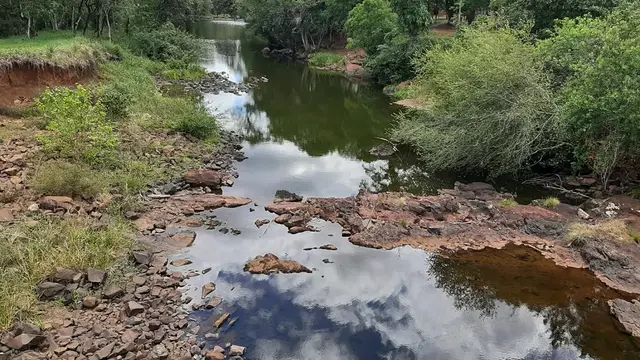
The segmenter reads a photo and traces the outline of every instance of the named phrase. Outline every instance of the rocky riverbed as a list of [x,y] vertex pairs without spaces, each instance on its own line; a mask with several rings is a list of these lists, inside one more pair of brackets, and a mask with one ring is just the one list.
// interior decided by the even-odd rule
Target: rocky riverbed
[[159,86],[166,86],[168,85],[179,86],[188,92],[215,94],[224,93],[231,93],[237,95],[248,92],[251,89],[262,83],[268,82],[267,77],[249,77],[241,83],[235,83],[228,78],[226,73],[220,72],[208,72],[202,79],[194,80],[178,80],[174,81],[166,80],[158,80]]

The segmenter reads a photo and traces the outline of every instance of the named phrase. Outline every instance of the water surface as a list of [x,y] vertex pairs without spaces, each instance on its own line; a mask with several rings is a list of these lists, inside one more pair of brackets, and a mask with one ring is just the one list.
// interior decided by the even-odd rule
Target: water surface
[[[212,280],[217,286],[215,293],[225,300],[218,310],[195,312],[202,326],[201,334],[214,331],[213,322],[225,310],[239,321],[219,330],[221,339],[210,343],[235,343],[248,347],[248,359],[593,359],[639,359],[640,353],[630,337],[616,330],[605,300],[619,296],[585,271],[559,268],[529,249],[513,247],[499,252],[494,250],[443,257],[408,248],[386,251],[356,247],[340,236],[338,225],[317,221],[320,232],[291,235],[277,223],[257,229],[254,220],[275,217],[262,209],[280,188],[308,196],[352,196],[362,188],[376,191],[402,190],[425,194],[452,183],[456,177],[433,176],[419,168],[411,156],[403,154],[379,160],[369,154],[369,149],[381,142],[393,120],[394,108],[378,88],[337,76],[310,70],[301,64],[278,62],[262,57],[259,45],[251,45],[240,22],[201,22],[193,31],[208,42],[208,56],[202,61],[209,70],[226,72],[231,80],[241,82],[249,76],[266,76],[270,81],[244,95],[208,94],[204,97],[210,109],[227,127],[244,135],[246,160],[237,164],[240,175],[233,187],[224,189],[225,194],[251,197],[257,204],[234,209],[221,209],[211,213],[227,227],[242,230],[240,235],[200,229],[194,246],[180,256],[190,256],[194,269],[213,268],[208,274],[190,280],[191,295],[197,299],[201,285]],[[241,270],[249,259],[269,252],[292,259],[314,270],[312,274],[253,276]],[[306,248],[329,243],[336,245],[339,251],[302,250]]]

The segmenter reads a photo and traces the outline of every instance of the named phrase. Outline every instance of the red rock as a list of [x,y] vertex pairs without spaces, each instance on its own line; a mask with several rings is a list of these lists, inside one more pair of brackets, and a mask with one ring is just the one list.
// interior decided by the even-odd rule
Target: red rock
[[219,172],[211,170],[197,170],[188,172],[183,179],[190,185],[195,186],[206,186],[214,188],[219,188],[223,181],[223,174]]
[[73,199],[69,197],[63,196],[45,196],[38,201],[39,206],[41,209],[54,211],[56,210],[63,209],[67,211],[73,209],[75,205],[73,203]]
[[263,256],[257,256],[245,265],[244,270],[253,274],[263,274],[286,273],[311,273],[311,270],[293,260],[282,260],[273,254],[268,253]]

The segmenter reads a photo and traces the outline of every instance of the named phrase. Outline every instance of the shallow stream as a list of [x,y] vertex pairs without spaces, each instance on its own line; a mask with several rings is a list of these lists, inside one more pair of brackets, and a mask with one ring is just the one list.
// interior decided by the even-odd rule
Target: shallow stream
[[[259,46],[253,45],[246,35],[243,22],[201,22],[193,31],[208,42],[208,52],[202,63],[210,71],[226,72],[232,81],[241,82],[249,76],[265,77],[270,80],[246,94],[206,94],[203,100],[225,127],[245,135],[245,160],[236,164],[240,175],[233,187],[224,189],[225,194],[251,198],[256,203],[235,209],[219,209],[212,213],[226,227],[241,230],[241,235],[199,228],[195,244],[185,252],[195,269],[212,268],[210,272],[189,280],[193,298],[199,299],[200,287],[211,280],[218,286],[214,293],[225,300],[215,311],[198,311],[192,315],[200,320],[201,334],[219,332],[221,339],[208,341],[223,344],[229,342],[247,347],[247,359],[364,359],[639,359],[640,352],[631,338],[617,330],[605,301],[619,296],[585,271],[559,268],[529,249],[516,247],[460,254],[447,258],[406,247],[388,251],[356,247],[340,236],[340,226],[318,221],[319,232],[290,235],[285,227],[274,223],[257,229],[254,220],[275,218],[263,209],[279,188],[305,196],[341,197],[354,195],[362,188],[374,191],[401,190],[424,194],[452,185],[455,177],[434,177],[420,170],[412,156],[401,154],[383,160],[368,154],[392,124],[395,108],[379,88],[310,69],[301,64],[279,62],[262,57]],[[268,253],[295,260],[315,271],[311,274],[256,276],[242,271],[248,259]],[[231,312],[237,323],[214,330],[213,323],[222,312]],[[331,243],[339,248],[335,251],[302,249]]]

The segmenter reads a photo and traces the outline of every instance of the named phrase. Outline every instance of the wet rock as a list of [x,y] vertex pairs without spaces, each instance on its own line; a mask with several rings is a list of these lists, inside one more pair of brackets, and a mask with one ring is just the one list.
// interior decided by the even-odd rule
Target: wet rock
[[240,356],[244,355],[246,348],[241,346],[235,345],[231,345],[229,353],[230,356]]
[[201,292],[201,298],[205,298],[216,289],[216,285],[212,282],[210,282],[204,285],[203,286]]
[[285,202],[299,202],[303,200],[302,196],[296,194],[288,191],[286,190],[277,190],[275,194],[274,203]]
[[255,221],[255,223],[256,227],[260,228],[260,227],[269,223],[271,221],[267,219],[259,219]]
[[286,223],[291,219],[293,215],[288,213],[280,215],[274,219],[274,223],[275,222],[279,224],[284,224]]
[[134,316],[140,314],[144,312],[144,307],[140,304],[134,301],[130,301],[126,303],[125,307],[125,311],[128,317]]
[[188,265],[192,264],[192,261],[188,259],[179,259],[171,261],[171,265],[177,267],[185,266]]
[[622,326],[623,331],[637,338],[640,338],[640,301],[634,299],[631,303],[622,299],[615,299],[608,302],[611,314],[615,316]]
[[314,229],[308,226],[294,226],[290,228],[289,228],[288,232],[291,234],[296,234],[304,232],[312,231]]
[[387,157],[393,155],[396,151],[396,147],[388,143],[383,143],[381,144],[376,146],[371,149],[370,149],[369,153],[374,156],[381,157]]
[[189,230],[185,230],[177,233],[171,236],[172,239],[176,244],[177,245],[181,247],[188,247],[192,246],[193,242],[194,242],[196,237],[196,233],[193,231]]
[[225,358],[224,352],[220,352],[215,350],[212,350],[205,353],[205,359],[208,360],[224,360]]
[[330,250],[334,251],[337,250],[337,247],[331,244],[325,244],[327,245],[320,246],[319,249],[326,250]]
[[219,232],[223,234],[227,234],[229,231],[229,229],[225,227],[222,228],[221,229],[220,227]]
[[106,272],[98,269],[90,268],[88,269],[87,270],[87,280],[91,283],[98,285],[102,284],[105,281],[106,277]]
[[49,299],[62,294],[66,288],[63,284],[51,282],[43,282],[37,285],[37,291],[40,297]]
[[293,260],[281,260],[276,255],[268,253],[263,256],[258,256],[247,263],[244,267],[244,271],[254,274],[264,274],[287,273],[311,273],[312,271],[306,267],[301,265]]
[[214,296],[206,302],[205,307],[207,309],[212,309],[218,306],[222,303],[222,298],[217,296]]
[[186,174],[184,178],[186,183],[192,186],[207,186],[213,188],[218,188],[222,185],[224,176],[222,173],[212,170],[208,170],[203,170],[190,171]]
[[230,313],[225,313],[219,317],[215,322],[214,325],[216,328],[220,328],[229,318],[230,317]]
[[326,258],[322,260],[324,264],[325,263],[326,264],[333,263],[333,261],[329,260],[331,259]]
[[24,350],[38,347],[45,339],[45,337],[41,335],[23,333],[11,338],[6,342],[6,346],[12,349],[17,350]]

